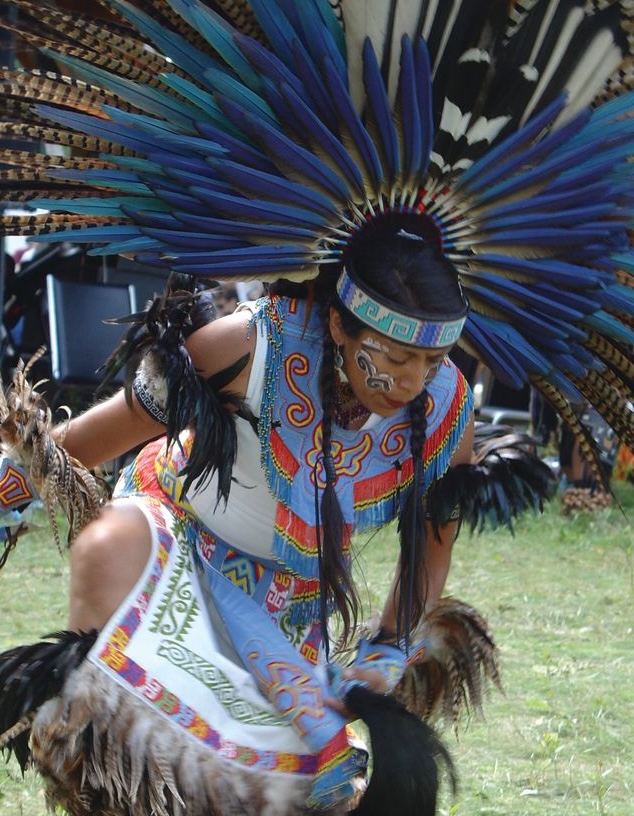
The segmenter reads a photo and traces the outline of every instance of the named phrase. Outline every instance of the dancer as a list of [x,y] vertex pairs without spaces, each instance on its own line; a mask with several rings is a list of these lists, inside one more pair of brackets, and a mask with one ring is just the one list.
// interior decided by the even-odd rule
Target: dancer
[[[509,385],[531,384],[560,412],[593,462],[592,444],[573,408],[581,394],[631,446],[631,366],[623,350],[632,340],[631,262],[626,229],[631,216],[631,94],[615,95],[628,80],[630,6],[616,1],[582,11],[575,2],[512,4],[507,17],[494,2],[459,4],[455,16],[420,3],[290,2],[204,4],[182,0],[139,5],[107,0],[119,21],[35,11],[27,1],[17,4],[44,40],[56,39],[55,59],[82,78],[20,82],[23,122],[6,125],[83,151],[64,158],[32,155],[14,178],[12,196],[48,212],[2,219],[6,230],[38,234],[38,240],[86,240],[190,276],[215,280],[258,278],[272,287],[266,300],[206,326],[195,298],[172,279],[171,292],[135,321],[115,361],[135,373],[130,389],[52,433],[59,445],[87,467],[156,436],[125,475],[114,502],[78,534],[72,547],[71,628],[76,634],[4,655],[2,726],[14,727],[16,714],[29,718],[9,744],[28,758],[23,741],[30,727],[32,756],[48,781],[49,796],[73,814],[174,812],[265,813],[343,812],[356,804],[364,773],[362,759],[346,737],[345,718],[359,715],[369,724],[375,759],[370,785],[358,804],[358,813],[433,813],[439,743],[390,700],[394,693],[425,714],[425,694],[416,696],[437,630],[458,619],[462,645],[477,643],[470,677],[494,671],[492,645],[476,613],[440,600],[457,523],[507,523],[514,513],[539,504],[553,482],[520,446],[485,448],[485,462],[470,464],[472,424],[470,391],[445,355],[457,341]],[[378,629],[360,643],[352,666],[342,672],[329,629],[333,614],[350,640],[357,620],[350,535],[398,519],[401,540],[394,580]],[[60,681],[19,700],[15,677],[45,658]]]

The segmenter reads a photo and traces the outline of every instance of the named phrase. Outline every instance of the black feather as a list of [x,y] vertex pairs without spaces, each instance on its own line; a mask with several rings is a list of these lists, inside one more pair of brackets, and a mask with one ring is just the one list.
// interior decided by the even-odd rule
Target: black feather
[[351,812],[356,816],[435,816],[439,785],[439,761],[448,770],[453,790],[457,785],[451,757],[432,729],[391,696],[377,694],[357,684],[345,696],[346,705],[368,726],[372,748],[373,769],[369,785],[357,808]]
[[24,717],[34,713],[48,700],[58,695],[71,672],[81,664],[96,641],[97,635],[96,629],[86,633],[77,633],[69,631],[61,631],[50,634],[37,643],[18,646],[0,654],[0,746],[10,754],[13,752],[22,770],[26,770],[30,757],[29,741],[30,729],[23,730],[15,738],[3,738],[4,734]]
[[527,510],[542,510],[544,502],[554,495],[557,485],[557,479],[553,471],[534,452],[534,440],[527,434],[507,433],[498,426],[486,426],[489,430],[488,437],[482,428],[474,446],[476,456],[473,464],[458,465],[449,469],[443,477],[432,485],[427,495],[427,513],[438,536],[440,527],[449,521],[456,507],[460,508],[461,519],[467,522],[471,531],[505,526],[513,530],[513,520]]

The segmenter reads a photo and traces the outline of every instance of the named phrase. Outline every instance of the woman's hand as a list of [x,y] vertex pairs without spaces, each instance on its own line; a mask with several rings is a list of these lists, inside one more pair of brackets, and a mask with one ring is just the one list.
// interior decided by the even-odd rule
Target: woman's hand
[[[370,690],[376,693],[384,695],[388,693],[388,686],[386,677],[381,671],[374,669],[368,669],[353,667],[346,667],[341,674],[341,684],[347,684],[348,681],[358,681]],[[348,720],[353,720],[358,718],[346,706],[344,701],[338,697],[333,696],[329,696],[325,701],[328,706],[339,713]]]

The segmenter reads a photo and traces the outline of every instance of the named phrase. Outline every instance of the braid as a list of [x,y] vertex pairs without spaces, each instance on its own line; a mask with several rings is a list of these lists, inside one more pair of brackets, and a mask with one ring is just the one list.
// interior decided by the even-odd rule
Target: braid
[[332,411],[334,388],[334,373],[335,345],[329,331],[324,331],[323,354],[320,376],[323,415],[322,420],[322,452],[324,472],[326,481],[321,500],[321,520],[324,532],[324,544],[321,559],[321,585],[322,598],[326,605],[331,599],[342,618],[344,639],[347,640],[356,624],[359,605],[359,600],[344,553],[344,547],[348,534],[335,490],[336,474],[331,448],[332,426]]
[[424,465],[423,456],[427,422],[426,412],[427,402],[427,394],[426,389],[409,404],[409,416],[411,424],[410,447],[413,463],[413,481],[405,497],[398,527],[400,536],[400,570],[399,579],[400,589],[397,616],[397,630],[399,638],[405,637],[422,616],[424,608],[426,592],[426,575],[422,586],[419,577],[424,566],[424,559],[426,548],[426,532],[423,489]]

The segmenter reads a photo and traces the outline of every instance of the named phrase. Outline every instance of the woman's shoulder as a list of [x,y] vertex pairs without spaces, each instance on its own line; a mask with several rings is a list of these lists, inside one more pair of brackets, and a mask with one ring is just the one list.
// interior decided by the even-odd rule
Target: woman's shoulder
[[[236,380],[247,382],[255,349],[255,337],[251,329],[252,314],[247,310],[241,310],[219,318],[192,333],[187,341],[187,347],[193,363],[200,375],[207,378],[226,370],[248,355],[248,361]],[[231,384],[235,388],[236,382]]]

